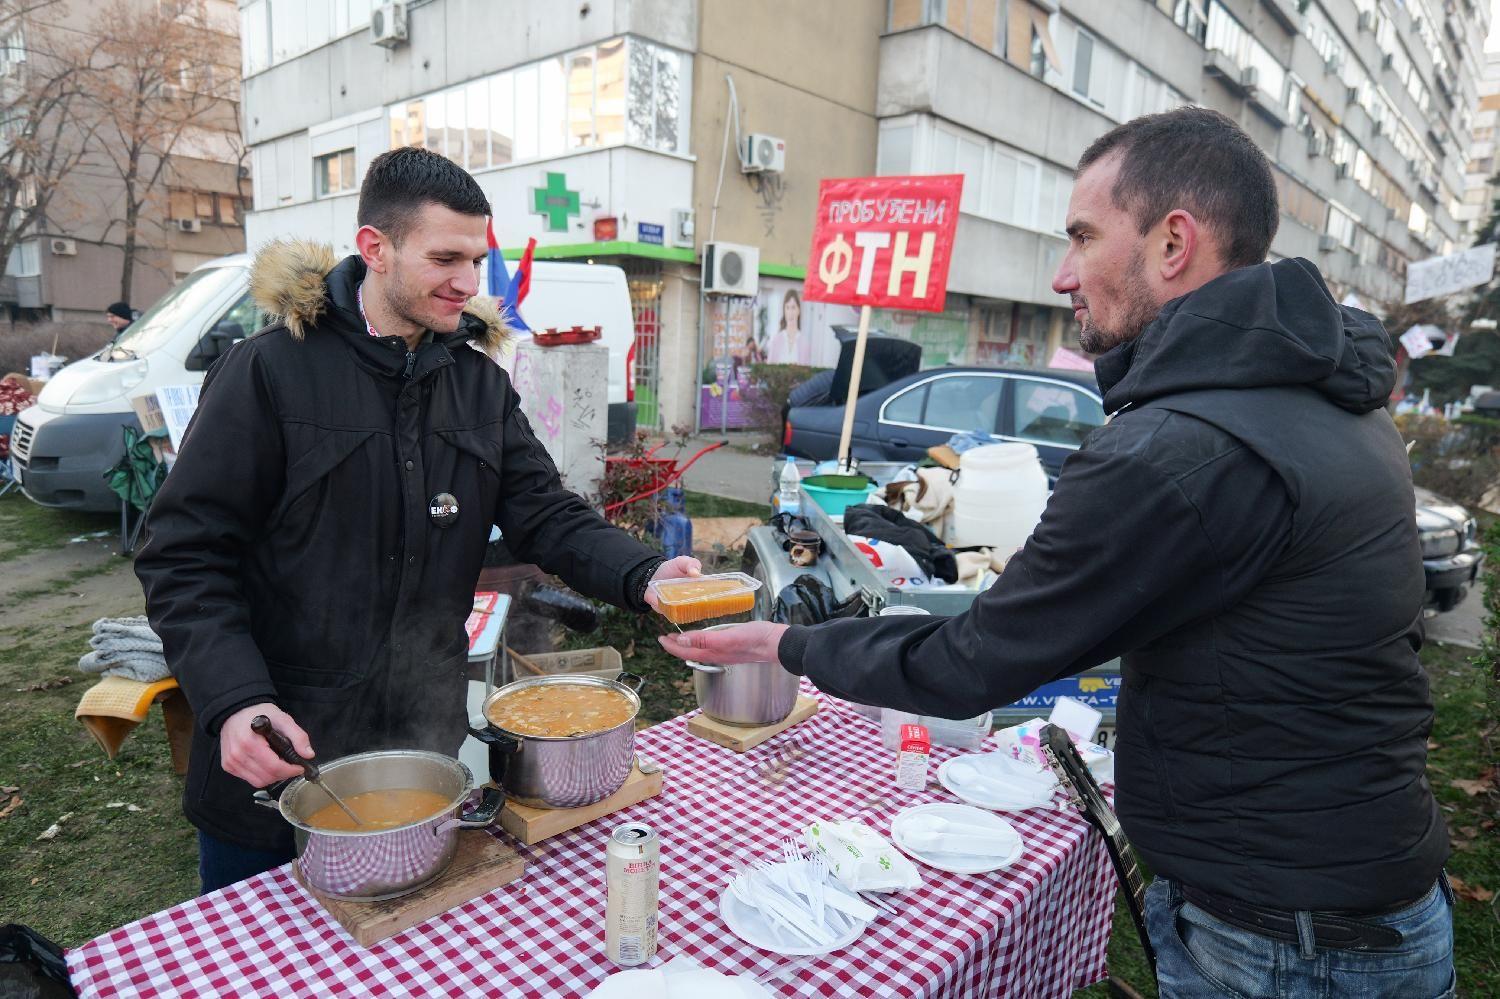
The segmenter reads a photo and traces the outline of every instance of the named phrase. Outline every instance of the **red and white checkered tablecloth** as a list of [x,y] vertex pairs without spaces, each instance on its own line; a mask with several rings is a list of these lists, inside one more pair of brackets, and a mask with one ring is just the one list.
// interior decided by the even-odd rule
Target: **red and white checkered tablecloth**
[[[625,820],[647,822],[662,835],[659,962],[683,955],[717,971],[761,976],[797,961],[797,974],[766,986],[780,996],[968,996],[1061,997],[1104,977],[1116,882],[1099,838],[1072,811],[1038,810],[1007,814],[1025,841],[1024,856],[1005,871],[976,876],[951,875],[922,866],[923,886],[899,896],[902,917],[880,916],[853,945],[820,959],[786,958],[740,942],[718,916],[717,896],[732,872],[752,855],[779,859],[778,842],[815,819],[857,818],[888,837],[893,815],[912,804],[953,799],[944,791],[902,792],[893,785],[894,754],[882,748],[877,725],[823,695],[819,714],[743,755],[690,736],[683,716],[638,733],[637,750],[666,768],[662,795],[533,847],[520,847],[529,864],[524,878],[366,949],[357,945],[283,867],[116,929],[67,953],[70,975],[80,996],[261,996],[372,995],[566,997],[585,995],[616,969],[604,956],[605,842],[609,830]],[[769,783],[756,772],[795,743],[803,748],[780,783]],[[935,746],[932,770],[957,751]]]

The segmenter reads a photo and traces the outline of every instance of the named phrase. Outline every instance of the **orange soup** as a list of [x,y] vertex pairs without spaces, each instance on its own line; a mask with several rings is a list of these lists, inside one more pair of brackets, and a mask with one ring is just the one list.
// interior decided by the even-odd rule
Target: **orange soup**
[[394,828],[431,818],[446,809],[452,802],[450,797],[429,790],[402,788],[378,790],[343,796],[342,800],[361,820],[357,826],[337,803],[331,802],[314,813],[305,820],[308,825],[318,829],[337,831],[368,831]]
[[755,591],[734,579],[681,579],[658,584],[659,612],[671,622],[679,625],[749,611],[754,607]]
[[512,692],[497,699],[488,709],[487,714],[491,723],[509,732],[525,736],[559,737],[578,736],[608,730],[628,721],[634,715],[634,706],[628,697],[617,691],[586,684],[567,683],[537,685]]

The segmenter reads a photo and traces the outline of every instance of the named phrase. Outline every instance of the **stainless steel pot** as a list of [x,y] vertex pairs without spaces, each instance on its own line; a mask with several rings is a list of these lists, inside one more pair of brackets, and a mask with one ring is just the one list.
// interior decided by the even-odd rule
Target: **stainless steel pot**
[[[468,732],[489,747],[490,777],[515,802],[536,807],[551,808],[579,807],[597,802],[619,790],[631,773],[634,757],[635,718],[641,707],[638,692],[645,679],[631,673],[621,673],[617,680],[577,675],[550,675],[519,680],[493,691],[483,702],[483,720],[475,719]],[[490,705],[506,695],[532,686],[586,685],[617,691],[629,699],[633,708],[630,718],[611,729],[579,736],[545,737],[510,732],[490,722]]]
[[493,822],[504,800],[498,789],[486,788],[481,803],[470,812],[459,813],[474,784],[470,770],[457,760],[434,752],[394,750],[355,754],[320,766],[320,779],[342,798],[370,791],[394,789],[422,789],[447,796],[450,804],[436,816],[408,825],[371,831],[337,831],[311,827],[304,820],[333,801],[318,785],[299,777],[282,786],[276,796],[265,790],[255,792],[256,803],[277,810],[293,827],[298,867],[306,884],[330,896],[357,901],[376,901],[401,896],[425,886],[444,872],[454,856],[459,829],[486,827]]
[[[694,686],[697,703],[706,715],[727,724],[749,726],[775,724],[785,719],[794,710],[800,679],[776,663],[761,662],[716,666],[689,661],[688,665],[694,670]],[[705,629],[711,631],[735,625],[721,625]]]

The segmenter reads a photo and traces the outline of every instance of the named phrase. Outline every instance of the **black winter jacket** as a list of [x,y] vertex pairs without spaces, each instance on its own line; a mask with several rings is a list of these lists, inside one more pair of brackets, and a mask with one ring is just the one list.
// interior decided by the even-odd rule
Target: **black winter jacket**
[[1312,263],[1290,260],[1236,270],[1169,304],[1140,337],[1102,356],[1095,367],[1113,419],[1066,462],[1038,528],[993,587],[963,615],[941,620],[905,616],[790,629],[781,642],[781,660],[827,690],[867,702],[950,717],[970,716],[1011,702],[1042,684],[1123,655],[1124,685],[1118,705],[1118,811],[1125,830],[1153,871],[1210,892],[1285,908],[1372,910],[1421,895],[1435,880],[1447,853],[1446,830],[1425,775],[1425,746],[1433,712],[1418,655],[1424,585],[1407,455],[1383,404],[1395,380],[1389,341],[1373,316],[1336,305]]
[[[455,755],[465,735],[467,642],[464,627],[491,525],[498,523],[511,550],[593,597],[640,610],[639,590],[660,559],[563,488],[553,464],[534,435],[505,372],[469,342],[494,350],[505,334],[497,315],[465,314],[459,332],[432,336],[412,354],[400,338],[368,336],[354,298],[365,269],[357,256],[338,263],[326,247],[274,243],[255,260],[251,286],[263,308],[283,320],[230,349],[209,373],[179,457],[149,512],[148,540],[136,561],[150,620],[197,717],[184,800],[188,818],[211,835],[255,849],[287,848],[291,832],[279,815],[251,805],[252,787],[221,770],[217,733],[227,715],[256,702],[274,701],[304,728],[321,760],[377,748],[424,748]],[[442,492],[457,498],[458,519],[444,528],[429,513],[429,499]]]

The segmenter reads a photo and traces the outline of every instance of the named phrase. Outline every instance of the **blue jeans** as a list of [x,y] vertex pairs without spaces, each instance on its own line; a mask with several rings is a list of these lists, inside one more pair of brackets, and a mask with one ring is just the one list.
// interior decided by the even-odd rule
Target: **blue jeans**
[[1404,941],[1397,949],[1375,952],[1318,948],[1307,958],[1297,943],[1279,941],[1229,925],[1184,900],[1177,885],[1160,877],[1147,889],[1145,909],[1149,935],[1158,957],[1159,988],[1163,999],[1207,999],[1211,997],[1302,999],[1309,997],[1348,997],[1360,999],[1452,999],[1456,985],[1453,958],[1452,905],[1446,880],[1440,879],[1422,899],[1406,909],[1366,920],[1399,930]]
[[290,847],[285,850],[265,851],[246,848],[211,836],[199,829],[198,835],[201,894],[207,894],[294,860],[294,852]]

